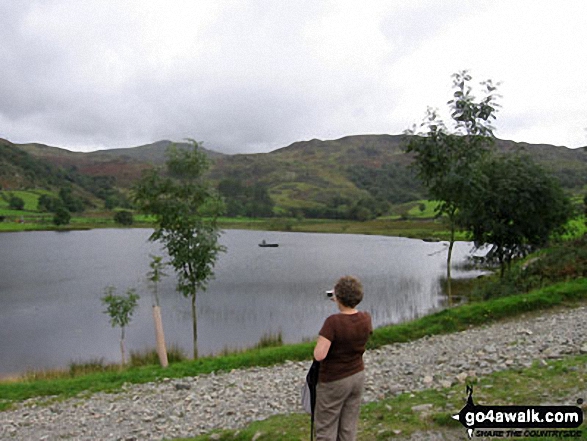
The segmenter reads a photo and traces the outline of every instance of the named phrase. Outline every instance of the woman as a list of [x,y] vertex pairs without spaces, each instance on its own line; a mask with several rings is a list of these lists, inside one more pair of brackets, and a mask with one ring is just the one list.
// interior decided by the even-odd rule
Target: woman
[[359,280],[351,275],[340,278],[335,286],[332,299],[337,305],[340,312],[330,316],[326,319],[320,332],[314,352],[314,358],[321,362],[317,392],[315,418],[317,440],[332,440],[343,441],[355,439],[364,382],[364,366],[362,357],[366,343],[372,331],[371,317],[368,313],[357,311],[356,307],[363,299],[363,289]]

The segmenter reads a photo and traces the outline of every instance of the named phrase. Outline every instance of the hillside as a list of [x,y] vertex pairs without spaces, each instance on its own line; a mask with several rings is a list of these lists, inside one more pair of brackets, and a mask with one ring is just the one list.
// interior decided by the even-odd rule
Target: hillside
[[[412,160],[411,156],[404,153],[401,147],[402,135],[361,135],[328,141],[314,140],[294,143],[289,146],[265,154],[225,156],[216,160],[210,176],[218,181],[228,176],[239,179],[249,184],[259,182],[267,186],[271,196],[278,206],[286,210],[300,208],[311,215],[314,210],[324,213],[363,199],[373,199],[385,201],[390,204],[398,204],[425,198],[425,191],[408,167]],[[498,140],[494,148],[505,153],[519,151],[527,153],[557,177],[566,189],[582,192],[587,184],[587,148],[571,149],[549,145],[536,145]]]
[[0,139],[0,189],[26,188],[35,185],[48,185],[56,178],[52,175],[54,171],[49,164],[32,156],[16,147],[6,140]]
[[[53,165],[69,170],[75,170],[81,174],[95,177],[100,176],[114,177],[118,186],[128,188],[134,181],[140,177],[143,170],[154,165],[159,165],[165,163],[165,153],[172,141],[160,141],[156,143],[135,147],[94,151],[86,153],[69,151],[65,149],[34,143],[17,145],[18,147],[28,153]],[[204,149],[212,159],[223,155],[219,153]],[[190,144],[182,143],[177,143],[178,148],[186,148]]]
[[[225,156],[216,160],[211,171],[211,178],[218,181],[227,177],[240,180],[249,185],[260,183],[267,187],[270,195],[280,209],[286,212],[301,210],[303,214],[309,217],[336,217],[336,213],[346,209],[361,200],[380,199],[395,203],[418,199],[423,196],[418,182],[405,166],[411,161],[400,148],[401,136],[383,135],[370,135],[368,136],[353,136],[331,141],[314,140],[296,143],[269,153]],[[386,184],[382,191],[387,194],[383,197],[378,197],[375,187],[382,188],[382,184]]]
[[19,190],[31,188],[50,189],[55,189],[75,185],[73,176],[60,167],[55,165],[41,157],[27,152],[6,140],[0,138],[0,189],[5,190]]
[[[372,211],[383,211],[386,206],[425,198],[423,190],[408,167],[412,158],[401,150],[401,135],[360,135],[325,141],[319,140],[301,141],[268,153],[227,155],[204,149],[212,160],[210,178],[217,184],[226,180],[247,187],[258,185],[267,190],[278,214],[300,214],[310,217],[334,217],[360,201]],[[63,149],[36,144],[17,145],[20,149],[44,163],[92,177],[109,177],[119,188],[129,188],[145,168],[162,164],[170,141],[160,141],[152,144],[130,148],[105,150],[88,153],[76,153]],[[587,184],[587,148],[573,149],[542,144],[530,144],[499,140],[494,148],[502,152],[524,151],[559,178],[566,189],[582,192]]]
[[[21,190],[44,190],[48,194],[56,195],[61,189],[68,189],[73,197],[81,200],[84,208],[98,208],[102,206],[105,199],[115,197],[119,200],[123,199],[114,184],[114,178],[106,174],[95,176],[82,173],[75,167],[79,160],[84,158],[83,153],[75,153],[62,149],[39,145],[27,145],[26,149],[0,138],[0,189],[3,193],[3,198],[8,193]],[[61,165],[59,161],[50,161],[49,157],[58,158],[75,158]],[[36,201],[32,204],[36,209]]]

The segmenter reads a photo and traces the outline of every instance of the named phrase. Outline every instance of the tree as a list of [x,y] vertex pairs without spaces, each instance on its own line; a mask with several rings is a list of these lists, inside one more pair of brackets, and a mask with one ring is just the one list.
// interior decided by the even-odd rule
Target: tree
[[224,209],[221,199],[204,177],[204,173],[209,167],[208,157],[200,151],[197,141],[190,140],[193,148],[186,150],[179,150],[173,146],[169,149],[165,170],[153,169],[146,171],[134,188],[134,198],[138,208],[144,213],[154,216],[156,227],[149,240],[158,240],[165,246],[178,279],[178,291],[191,300],[193,329],[194,358],[198,357],[197,342],[197,322],[196,297],[198,292],[206,290],[208,282],[214,275],[213,269],[219,253],[225,250],[218,242],[220,232],[217,225],[217,219]]
[[120,210],[122,211],[117,211],[114,215],[114,221],[119,224],[122,225],[128,226],[132,225],[134,221],[132,212],[131,212],[127,210]]
[[450,234],[447,262],[447,290],[450,303],[452,298],[451,283],[451,262],[456,230],[458,226],[458,210],[469,197],[468,190],[474,178],[476,164],[486,156],[493,141],[493,129],[492,122],[498,109],[496,88],[490,79],[482,83],[483,96],[478,102],[472,93],[472,88],[469,84],[472,78],[466,70],[453,74],[453,99],[448,102],[453,124],[453,128],[448,128],[440,118],[437,111],[429,108],[425,119],[418,128],[407,130],[404,145],[406,152],[414,154],[413,166],[418,176],[427,189],[430,197],[438,201],[437,214],[445,217],[449,224]]
[[48,212],[54,212],[58,206],[62,204],[61,200],[47,195],[48,194],[42,194],[39,198],[37,204],[38,210]]
[[68,225],[71,219],[71,215],[69,211],[64,207],[63,206],[59,206],[56,210],[53,219],[53,223],[58,226],[63,225]]
[[238,178],[230,177],[220,181],[218,185],[218,191],[224,199],[226,206],[226,215],[233,217],[239,216],[260,217],[269,217],[273,216],[274,202],[271,200],[267,186],[258,182],[251,186],[247,186]]
[[167,264],[163,262],[163,258],[159,256],[150,255],[151,259],[150,265],[151,271],[146,274],[151,284],[153,295],[153,314],[155,330],[157,352],[160,362],[163,367],[167,367],[168,361],[164,334],[158,295],[158,286],[161,279],[167,275],[163,270]]
[[115,295],[115,289],[113,286],[105,287],[105,296],[101,298],[103,304],[107,306],[107,310],[102,311],[110,316],[110,322],[113,328],[117,326],[121,328],[121,336],[120,345],[122,361],[122,365],[126,364],[124,338],[125,340],[125,328],[130,322],[131,318],[138,303],[139,296],[136,293],[134,289],[128,289],[125,296],[121,296]]
[[460,224],[469,231],[472,239],[478,247],[488,244],[493,246],[489,253],[499,262],[502,276],[514,257],[524,255],[532,247],[545,245],[553,232],[562,227],[572,215],[572,206],[570,200],[564,193],[559,183],[529,157],[510,154],[506,156],[497,156],[489,158],[481,163],[473,185],[468,188],[471,196],[461,209]]
[[9,199],[9,208],[13,210],[23,210],[25,205],[25,203],[23,199],[17,196],[13,195],[11,195]]
[[79,198],[73,195],[72,189],[69,187],[62,187],[59,192],[59,196],[61,200],[65,206],[70,212],[79,213],[84,212],[84,206],[83,201]]

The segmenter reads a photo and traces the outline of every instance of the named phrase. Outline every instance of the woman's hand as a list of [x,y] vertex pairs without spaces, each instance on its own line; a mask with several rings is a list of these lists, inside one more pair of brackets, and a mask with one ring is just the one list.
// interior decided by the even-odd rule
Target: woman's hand
[[314,359],[317,361],[321,361],[325,359],[327,355],[331,345],[331,341],[320,335],[317,340],[316,346],[314,350]]

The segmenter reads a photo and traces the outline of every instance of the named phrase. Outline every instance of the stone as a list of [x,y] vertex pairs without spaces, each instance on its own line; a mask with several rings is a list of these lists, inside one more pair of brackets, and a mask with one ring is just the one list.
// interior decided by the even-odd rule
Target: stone
[[425,404],[417,405],[412,407],[411,410],[416,413],[421,413],[428,412],[433,408],[433,404],[427,403]]
[[464,383],[466,381],[468,374],[466,372],[462,372],[456,375],[456,378],[460,383]]

